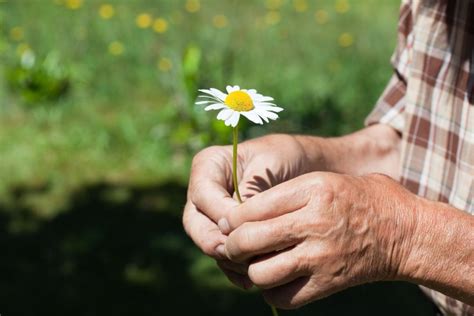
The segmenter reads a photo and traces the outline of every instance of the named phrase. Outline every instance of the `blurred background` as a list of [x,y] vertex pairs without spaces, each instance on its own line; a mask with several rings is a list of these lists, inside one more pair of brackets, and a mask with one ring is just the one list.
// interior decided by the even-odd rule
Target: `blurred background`
[[[236,84],[275,97],[276,103],[286,108],[277,122],[256,128],[247,124],[242,128],[241,139],[247,139],[274,132],[338,135],[359,129],[391,74],[389,59],[395,44],[399,1],[296,0],[0,0],[0,314],[5,315],[179,315],[184,314],[205,315],[269,315],[270,311],[256,291],[244,292],[229,284],[212,261],[201,254],[183,232],[180,217],[184,203],[190,160],[194,153],[210,144],[230,144],[230,131],[214,116],[193,105],[198,88],[216,87],[223,90],[227,84]],[[381,314],[400,314],[407,306],[417,315],[429,310],[415,286],[395,283],[368,285],[349,290],[296,311],[281,314],[306,315]]]

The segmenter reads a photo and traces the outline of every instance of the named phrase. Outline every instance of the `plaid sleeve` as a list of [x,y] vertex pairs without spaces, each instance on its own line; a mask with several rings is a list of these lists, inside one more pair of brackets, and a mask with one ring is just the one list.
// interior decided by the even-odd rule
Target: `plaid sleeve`
[[365,121],[365,125],[367,126],[379,123],[389,125],[399,132],[403,133],[405,122],[404,114],[405,106],[406,82],[405,76],[410,60],[411,43],[413,24],[412,1],[408,0],[404,0],[401,5],[399,22],[398,27],[398,41],[396,49],[392,57],[391,62],[394,68],[394,73],[385,89],[374,108]]
[[405,101],[406,85],[404,81],[395,73],[390,80],[386,88],[377,102],[375,107],[366,119],[364,124],[367,126],[379,123],[386,124],[390,126],[402,134],[404,128],[405,122],[403,113],[405,108]]

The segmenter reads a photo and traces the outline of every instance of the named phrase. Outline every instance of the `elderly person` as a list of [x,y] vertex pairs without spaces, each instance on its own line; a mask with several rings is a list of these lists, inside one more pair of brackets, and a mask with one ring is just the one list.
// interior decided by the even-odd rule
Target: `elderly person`
[[308,136],[273,135],[241,143],[239,156],[240,190],[247,198],[241,205],[232,198],[231,147],[211,147],[200,152],[193,161],[187,201],[183,217],[184,228],[197,245],[208,255],[217,259],[219,265],[231,281],[245,288],[255,285],[263,290],[263,294],[269,303],[282,308],[294,308],[355,285],[382,280],[402,280],[419,284],[445,314],[474,315],[474,151],[474,0],[407,0],[402,2],[397,49],[392,59],[394,73],[386,89],[366,121],[366,128],[346,136],[335,138],[323,138]]

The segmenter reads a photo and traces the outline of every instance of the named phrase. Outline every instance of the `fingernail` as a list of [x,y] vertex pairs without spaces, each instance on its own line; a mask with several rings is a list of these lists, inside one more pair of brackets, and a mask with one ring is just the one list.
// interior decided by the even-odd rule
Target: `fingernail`
[[222,244],[219,245],[215,248],[217,249],[215,249],[218,254],[224,258],[226,257],[225,246]]
[[221,218],[218,222],[218,226],[220,230],[223,234],[226,234],[230,232],[230,226],[228,222],[225,218]]

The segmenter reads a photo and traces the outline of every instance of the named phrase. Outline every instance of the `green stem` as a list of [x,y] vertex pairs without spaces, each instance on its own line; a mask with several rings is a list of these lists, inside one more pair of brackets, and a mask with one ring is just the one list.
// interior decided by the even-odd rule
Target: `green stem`
[[233,128],[233,171],[232,169],[233,176],[233,182],[235,193],[240,204],[242,201],[239,190],[237,175],[237,157],[238,137],[238,125]]
[[[237,150],[238,144],[238,125],[233,128],[233,144],[232,169],[233,183],[236,196],[239,203],[243,203],[242,202],[241,196],[239,190],[237,174],[237,160],[238,154]],[[276,308],[272,305],[270,305],[272,313],[273,316],[278,316],[278,312]]]
[[278,316],[278,312],[275,306],[271,305],[270,306],[272,311],[272,315],[274,316]]

